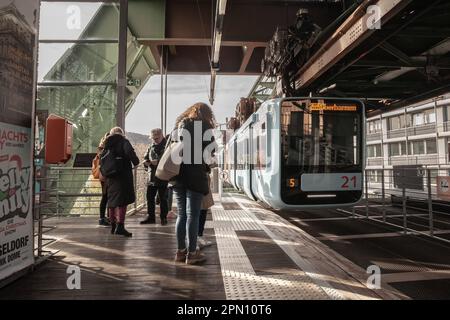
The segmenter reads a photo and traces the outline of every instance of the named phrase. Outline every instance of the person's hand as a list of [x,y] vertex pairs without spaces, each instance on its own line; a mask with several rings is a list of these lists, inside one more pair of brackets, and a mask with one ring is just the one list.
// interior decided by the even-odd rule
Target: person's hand
[[151,164],[155,166],[159,163],[158,162],[157,160],[151,160]]

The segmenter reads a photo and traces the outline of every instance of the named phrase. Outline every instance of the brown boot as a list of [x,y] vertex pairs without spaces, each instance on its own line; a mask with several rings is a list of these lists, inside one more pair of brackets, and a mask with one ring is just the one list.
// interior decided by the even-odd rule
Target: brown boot
[[200,252],[200,250],[197,250],[193,252],[189,252],[186,256],[186,264],[196,264],[204,262],[206,259],[205,255]]

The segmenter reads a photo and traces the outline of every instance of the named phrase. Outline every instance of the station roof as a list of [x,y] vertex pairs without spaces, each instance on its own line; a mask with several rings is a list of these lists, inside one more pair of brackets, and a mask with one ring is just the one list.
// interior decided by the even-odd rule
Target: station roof
[[[263,57],[265,48],[278,27],[286,27],[295,23],[296,14],[300,7],[308,9],[316,24],[324,28],[329,24],[342,12],[343,8],[341,1],[318,1],[296,0],[283,1],[263,0],[228,0],[223,26],[219,74],[244,75],[261,75],[261,61]],[[168,72],[178,74],[209,74],[211,70],[210,61],[214,12],[214,1],[206,0],[175,0],[166,2],[165,15],[165,38],[138,38],[139,42],[149,46],[159,66],[160,57],[163,45],[169,48],[168,60],[162,63],[168,67]]]

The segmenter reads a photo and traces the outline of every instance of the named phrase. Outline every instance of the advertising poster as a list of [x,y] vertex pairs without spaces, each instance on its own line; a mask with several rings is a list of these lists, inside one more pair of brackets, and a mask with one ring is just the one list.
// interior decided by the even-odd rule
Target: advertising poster
[[32,130],[33,106],[35,98],[35,84],[36,30],[39,1],[20,1],[0,0],[0,280],[5,278],[33,264],[33,234],[32,187],[33,176],[32,153],[33,143]]
[[31,139],[31,130],[26,128],[8,124],[0,123],[0,280],[9,275],[26,267],[33,263],[33,220],[31,206],[31,197],[32,171],[30,155]]

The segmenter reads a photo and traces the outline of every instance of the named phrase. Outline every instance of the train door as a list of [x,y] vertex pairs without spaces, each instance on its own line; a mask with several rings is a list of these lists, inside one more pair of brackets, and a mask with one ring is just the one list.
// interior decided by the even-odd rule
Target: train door
[[238,136],[236,140],[236,147],[235,151],[236,155],[236,185],[240,191],[245,191],[246,182],[247,178],[246,179],[247,155],[247,142],[248,128],[241,132]]
[[267,124],[267,117],[265,113],[260,113],[257,120],[252,127],[252,147],[251,151],[252,157],[251,185],[251,189],[254,196],[256,198],[264,201],[264,183],[266,179],[271,177],[270,174],[267,178],[265,175],[267,160],[266,150],[267,140],[267,132],[266,128]]
[[237,182],[237,151],[236,153],[237,148],[237,144],[236,139],[232,142],[231,146],[232,158],[231,156],[232,161],[231,170],[231,177],[233,186],[237,189],[239,189]]
[[254,168],[254,160],[253,152],[254,148],[253,144],[254,140],[254,122],[252,122],[249,127],[247,135],[247,153],[246,162],[247,160],[246,167],[246,194],[251,198],[254,200],[258,200],[253,192],[253,179],[252,179]]

